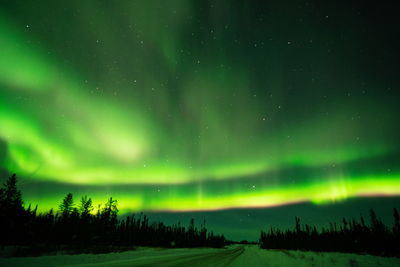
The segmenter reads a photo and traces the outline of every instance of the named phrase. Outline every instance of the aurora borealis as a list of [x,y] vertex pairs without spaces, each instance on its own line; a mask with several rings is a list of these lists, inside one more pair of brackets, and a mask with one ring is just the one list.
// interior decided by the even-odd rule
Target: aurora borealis
[[96,203],[103,203],[108,196],[116,197],[121,212],[136,211],[200,211],[239,208],[269,207],[297,203],[327,204],[351,198],[400,195],[399,80],[397,69],[399,40],[394,37],[399,34],[394,13],[389,7],[373,7],[361,2],[357,4],[320,1],[151,1],[5,1],[0,6],[0,165],[3,173],[17,173],[20,178],[25,203],[39,203],[39,210],[57,209],[60,200],[70,191],[78,197],[89,194]]

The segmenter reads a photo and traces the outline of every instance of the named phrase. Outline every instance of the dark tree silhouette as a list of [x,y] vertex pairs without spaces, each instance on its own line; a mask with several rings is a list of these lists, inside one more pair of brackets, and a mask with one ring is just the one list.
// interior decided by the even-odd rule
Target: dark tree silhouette
[[4,188],[1,189],[0,194],[0,203],[1,207],[6,208],[10,210],[22,210],[23,208],[23,203],[21,195],[21,193],[17,188],[17,181],[16,174],[11,175],[4,184]]
[[92,200],[86,196],[82,197],[80,206],[79,210],[81,214],[82,217],[85,218],[89,217],[89,216],[93,210]]
[[72,213],[74,208],[73,197],[72,193],[68,193],[67,195],[59,206],[59,209],[63,217],[67,217]]
[[398,210],[395,208],[394,207],[393,212],[394,220],[393,231],[395,235],[399,236],[400,234],[400,218]]
[[325,251],[353,252],[360,253],[368,253],[377,255],[392,256],[400,256],[400,237],[399,233],[400,227],[400,220],[398,211],[395,208],[393,213],[394,219],[394,223],[391,231],[384,224],[374,211],[370,209],[370,226],[366,224],[364,219],[361,215],[359,222],[354,219],[349,220],[345,218],[342,219],[342,223],[339,228],[333,223],[329,224],[329,229],[322,228],[319,232],[315,226],[307,225],[301,225],[300,218],[295,217],[295,229],[283,231],[271,227],[269,232],[261,231],[259,243],[261,248],[270,249],[291,249],[302,250]]
[[21,193],[17,188],[17,181],[16,176],[12,174],[0,190],[0,245],[23,245],[35,252],[25,252],[18,254],[29,255],[58,250],[76,251],[81,253],[86,252],[102,252],[117,251],[123,249],[128,249],[134,246],[194,247],[204,246],[221,247],[225,245],[225,238],[207,231],[204,220],[199,232],[195,226],[193,218],[188,228],[182,227],[180,223],[169,227],[160,222],[150,224],[147,216],[142,214],[129,216],[125,219],[119,221],[117,201],[110,197],[103,206],[99,205],[96,214],[93,214],[93,204],[91,199],[87,196],[82,197],[79,206],[75,207],[72,193],[68,193],[59,206],[59,211],[55,214],[53,210],[43,214],[37,214],[37,205],[33,210],[29,204],[28,209],[24,209]]

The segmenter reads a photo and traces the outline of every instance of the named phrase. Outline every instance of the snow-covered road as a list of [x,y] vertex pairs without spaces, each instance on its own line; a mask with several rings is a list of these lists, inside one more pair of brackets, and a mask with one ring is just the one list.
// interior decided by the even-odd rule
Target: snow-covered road
[[297,267],[308,266],[348,266],[352,267],[361,266],[400,266],[400,259],[396,258],[386,258],[367,255],[362,255],[339,253],[304,252],[300,251],[270,250],[263,250],[254,245],[243,246],[237,245],[221,249],[204,248],[188,249],[137,248],[137,250],[119,253],[97,254],[64,255],[20,258],[0,258],[0,266],[42,266],[46,267],[57,266],[68,266],[79,267],[101,266],[105,267],[112,266],[118,267],[139,266],[187,266],[191,267],[202,266],[231,266],[235,267],[240,266],[250,267],[265,266],[293,266]]

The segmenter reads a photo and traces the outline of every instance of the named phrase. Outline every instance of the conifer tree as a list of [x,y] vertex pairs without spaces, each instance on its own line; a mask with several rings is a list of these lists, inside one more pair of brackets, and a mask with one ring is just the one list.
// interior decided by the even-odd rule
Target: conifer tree
[[73,197],[72,193],[68,193],[67,195],[59,206],[59,209],[61,213],[64,218],[69,216],[73,211],[74,209]]

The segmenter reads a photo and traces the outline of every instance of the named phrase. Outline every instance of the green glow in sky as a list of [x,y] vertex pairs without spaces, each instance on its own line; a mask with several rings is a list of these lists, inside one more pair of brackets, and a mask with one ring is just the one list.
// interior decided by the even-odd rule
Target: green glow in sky
[[[49,2],[43,10],[30,5],[10,4],[0,15],[0,166],[2,170],[16,173],[24,179],[27,200],[40,203],[42,209],[55,207],[71,187],[78,194],[89,194],[100,203],[106,194],[118,199],[121,210],[214,210],[230,208],[267,207],[299,202],[328,203],[352,197],[380,195],[400,195],[398,120],[398,107],[386,83],[385,73],[369,73],[358,59],[363,55],[347,56],[356,52],[366,37],[344,32],[348,44],[337,41],[338,30],[321,28],[321,23],[313,24],[311,17],[303,16],[304,24],[294,26],[290,21],[290,9],[279,26],[271,22],[282,16],[279,5],[271,5],[269,9],[277,11],[258,19],[251,15],[256,9],[249,4],[227,6],[216,2],[208,9],[192,1],[145,1],[141,2],[125,2],[111,8],[105,3],[75,3],[61,7]],[[249,16],[249,21],[242,23],[242,16]]]

